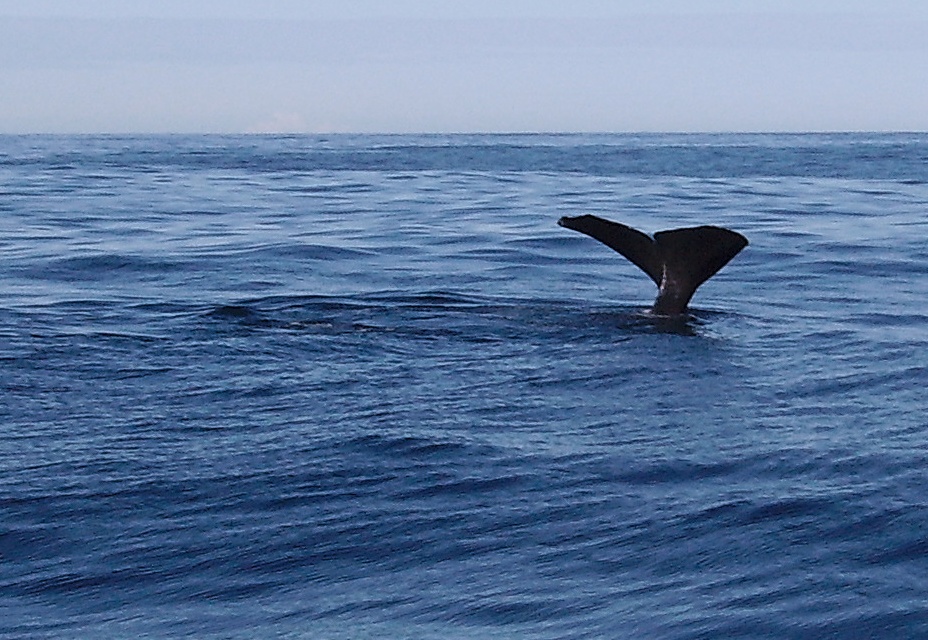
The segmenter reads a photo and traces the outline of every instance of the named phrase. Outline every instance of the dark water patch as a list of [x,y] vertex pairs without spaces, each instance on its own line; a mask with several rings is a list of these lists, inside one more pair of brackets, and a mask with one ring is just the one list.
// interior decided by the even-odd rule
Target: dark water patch
[[245,324],[260,326],[267,323],[259,312],[246,305],[222,305],[209,312],[208,316],[221,320],[240,321]]
[[[461,458],[472,452],[478,454],[478,449],[471,445],[456,441],[429,440],[420,436],[406,435],[399,435],[391,437],[378,433],[371,433],[351,440],[343,445],[348,448],[364,450],[376,455],[382,455],[395,456],[402,459],[426,460]],[[487,450],[479,452],[486,455]]]
[[130,255],[108,254],[101,254],[52,260],[42,265],[35,265],[25,272],[34,279],[53,279],[67,282],[80,281],[89,281],[118,278],[127,274],[155,277],[168,272],[186,269],[190,264],[165,258],[159,260]]
[[626,307],[597,309],[555,301],[514,300],[439,292],[425,292],[415,295],[383,292],[356,297],[299,296],[284,298],[256,299],[242,305],[224,305],[213,311],[211,315],[239,320],[246,324],[295,330],[315,328],[323,323],[344,329],[397,332],[402,335],[440,338],[444,336],[480,341],[532,341],[539,331],[575,339],[586,336],[600,340],[604,335],[619,341],[638,334],[696,335],[715,318],[722,318],[723,313],[697,309],[693,314],[679,317],[652,316],[640,310]]
[[651,468],[632,471],[619,475],[618,480],[634,484],[642,484],[649,485],[666,482],[675,483],[689,481],[694,481],[711,477],[731,475],[738,464],[730,462],[708,465],[681,461],[666,465],[661,465]]
[[281,186],[276,189],[283,192],[314,196],[319,195],[327,195],[337,196],[343,198],[351,194],[361,194],[373,192],[373,187],[368,184],[357,182],[335,182],[327,184],[311,184],[291,186]]

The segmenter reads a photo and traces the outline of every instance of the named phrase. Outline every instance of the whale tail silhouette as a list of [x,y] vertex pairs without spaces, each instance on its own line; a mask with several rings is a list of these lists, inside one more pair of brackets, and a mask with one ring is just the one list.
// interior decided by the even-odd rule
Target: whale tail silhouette
[[747,238],[737,232],[714,226],[703,226],[663,231],[654,234],[654,238],[625,225],[591,215],[563,217],[557,222],[560,226],[581,232],[609,246],[644,271],[660,288],[651,312],[657,315],[672,315],[685,313],[689,302],[698,287],[716,273],[748,244]]

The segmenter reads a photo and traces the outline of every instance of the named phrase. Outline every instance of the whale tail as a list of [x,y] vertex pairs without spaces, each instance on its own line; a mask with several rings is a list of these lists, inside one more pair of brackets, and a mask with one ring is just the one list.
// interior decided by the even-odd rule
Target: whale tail
[[651,312],[657,315],[672,315],[685,313],[689,302],[698,287],[716,273],[748,244],[748,240],[737,232],[714,226],[703,226],[663,231],[654,234],[654,238],[625,225],[591,215],[563,217],[557,222],[560,226],[581,232],[609,246],[644,271],[660,288]]

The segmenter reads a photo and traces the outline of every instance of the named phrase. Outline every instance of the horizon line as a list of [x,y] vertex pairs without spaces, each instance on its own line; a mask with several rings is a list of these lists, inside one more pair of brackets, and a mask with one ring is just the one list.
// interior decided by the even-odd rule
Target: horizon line
[[97,136],[101,137],[140,136],[252,136],[256,137],[309,136],[529,136],[537,135],[560,136],[587,135],[831,135],[852,134],[928,134],[928,129],[773,129],[741,130],[737,129],[673,130],[643,129],[639,130],[469,130],[443,131],[278,131],[184,131],[180,130],[94,131],[48,131],[0,132],[2,137],[53,136]]

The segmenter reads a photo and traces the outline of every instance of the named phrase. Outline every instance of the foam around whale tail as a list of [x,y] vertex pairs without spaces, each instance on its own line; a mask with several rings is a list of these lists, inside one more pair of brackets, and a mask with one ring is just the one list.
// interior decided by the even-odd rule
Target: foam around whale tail
[[689,302],[698,287],[716,273],[748,244],[748,240],[737,232],[714,226],[703,226],[657,232],[653,238],[628,226],[591,215],[563,217],[558,221],[559,225],[588,235],[612,248],[645,272],[659,287],[658,296],[651,310],[656,315],[671,315],[685,313]]

